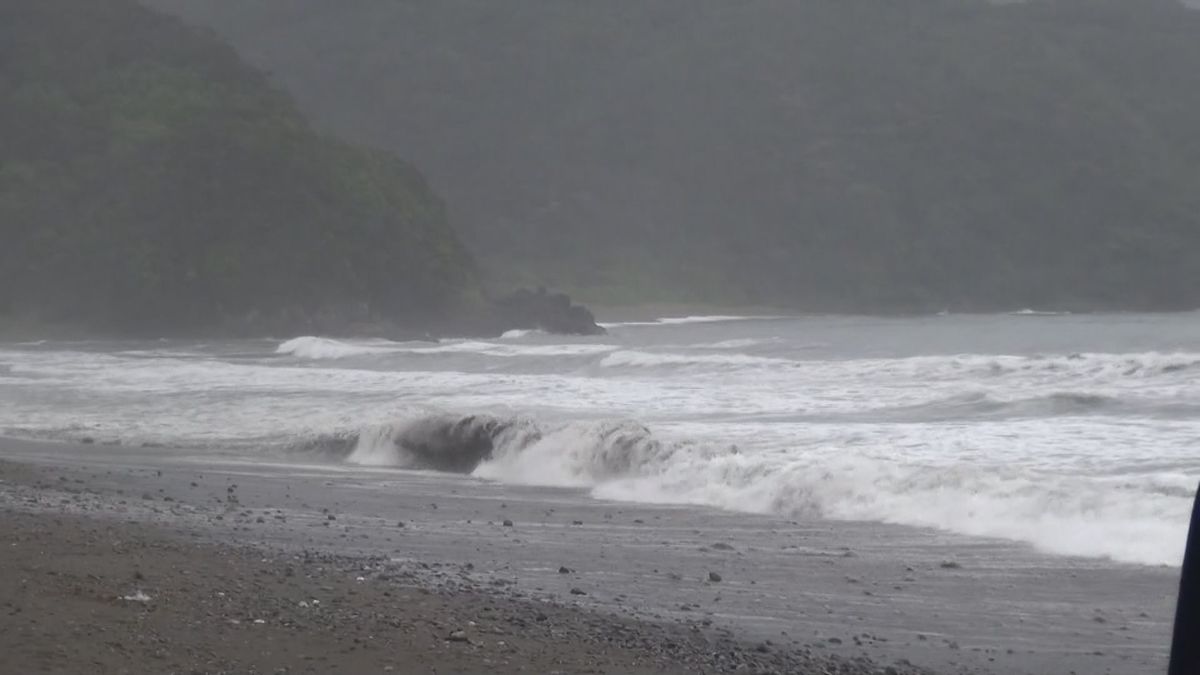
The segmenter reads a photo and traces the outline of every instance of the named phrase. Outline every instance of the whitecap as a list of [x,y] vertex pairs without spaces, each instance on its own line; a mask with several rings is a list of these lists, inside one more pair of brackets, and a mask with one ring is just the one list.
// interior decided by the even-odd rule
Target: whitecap
[[383,353],[395,350],[387,344],[355,343],[313,336],[302,336],[287,341],[276,347],[276,353],[282,355],[290,355],[299,358],[318,360],[323,359],[339,359],[356,356]]
[[728,367],[749,366],[794,366],[796,362],[784,359],[764,357],[742,354],[687,354],[671,352],[650,352],[634,350],[618,350],[601,359],[600,366],[610,368],[632,367],[637,368],[649,368],[671,366],[724,366]]

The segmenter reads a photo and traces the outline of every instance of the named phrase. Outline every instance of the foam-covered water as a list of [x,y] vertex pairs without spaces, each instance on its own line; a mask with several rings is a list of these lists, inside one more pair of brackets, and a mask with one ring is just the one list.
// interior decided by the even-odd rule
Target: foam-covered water
[[604,499],[692,504],[790,516],[883,521],[1028,542],[1046,551],[1153,564],[1178,564],[1200,464],[1200,315],[1071,316],[1024,312],[1016,315],[911,319],[691,317],[609,325],[609,336],[565,338],[514,330],[497,339],[400,342],[316,337],[235,342],[35,343],[0,345],[0,433],[98,441],[163,445],[234,453],[466,473],[497,481],[584,487]]

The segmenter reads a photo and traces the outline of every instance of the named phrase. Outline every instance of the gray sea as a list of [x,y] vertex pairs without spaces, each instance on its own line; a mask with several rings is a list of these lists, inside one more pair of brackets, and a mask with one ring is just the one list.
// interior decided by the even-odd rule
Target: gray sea
[[733,511],[913,525],[1029,543],[1046,552],[1152,565],[1180,563],[1191,499],[1200,480],[1200,315],[1069,315],[1026,312],[1005,315],[908,318],[822,317],[683,317],[607,325],[608,336],[573,338],[517,331],[497,339],[420,342],[294,336],[238,341],[44,342],[0,345],[0,435],[94,442],[97,454],[113,443],[154,447],[156,452],[280,462],[329,462],[470,473],[483,480],[517,484],[582,487],[601,500],[702,505]]

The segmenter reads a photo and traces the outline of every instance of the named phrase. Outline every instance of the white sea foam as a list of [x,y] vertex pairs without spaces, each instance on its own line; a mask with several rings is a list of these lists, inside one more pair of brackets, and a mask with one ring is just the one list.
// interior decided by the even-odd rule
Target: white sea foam
[[866,520],[931,527],[969,535],[1006,538],[1026,542],[1050,553],[1105,557],[1121,562],[1178,565],[1182,555],[1194,486],[1188,476],[1177,473],[1155,473],[1091,478],[992,465],[955,464],[930,466],[848,454],[841,458],[802,459],[785,453],[744,453],[736,447],[659,440],[637,425],[566,425],[525,446],[503,447],[475,471],[476,476],[524,484],[589,486],[597,497],[624,501],[696,504],[757,513],[852,520]]
[[[601,483],[593,490],[598,497],[632,501],[702,504],[743,511],[852,520],[865,520],[932,527],[969,535],[997,537],[1027,542],[1050,553],[1104,557],[1123,562],[1177,565],[1181,562],[1194,486],[1186,476],[1124,476],[1119,479],[1092,479],[964,464],[947,467],[906,466],[884,460],[857,458],[815,463],[781,460],[769,465],[760,458],[745,455],[682,461],[653,475]],[[1173,481],[1174,491],[1165,495],[1160,489],[1162,480]]]
[[[477,477],[519,484],[586,487],[598,498],[637,502],[695,504],[740,511],[798,517],[877,521],[937,528],[968,535],[998,537],[1026,542],[1056,554],[1107,557],[1120,562],[1179,565],[1195,485],[1185,473],[1153,470],[1088,476],[994,461],[921,463],[848,450],[844,442],[823,451],[742,451],[737,445],[659,437],[639,423],[628,421],[576,422],[540,425],[528,419],[435,415],[378,427],[362,436],[349,459],[358,464],[427,467],[442,457],[454,463],[465,450],[469,460],[460,470],[472,470]],[[406,448],[417,448],[424,456],[413,456]]]
[[[360,341],[346,341],[320,337],[306,336],[288,340],[277,347],[276,353],[314,360],[333,359],[384,354],[433,355],[475,355],[505,358],[571,356],[608,353],[617,349],[615,345],[589,343],[543,344],[517,344],[472,340],[447,340],[436,344],[420,343],[399,343],[382,340]],[[519,336],[506,334],[511,340]]]
[[1068,316],[1072,314],[1070,312],[1037,310],[1030,308],[1026,308],[1009,313],[1015,316]]
[[668,317],[660,318],[658,322],[665,325],[680,325],[698,323],[722,323],[744,321],[781,319],[786,317],[769,315],[753,316],[731,315],[698,315],[696,316],[674,317]]
[[515,329],[507,331],[501,335],[501,339],[508,340],[514,340],[536,335],[546,335],[543,331],[535,329]]
[[609,354],[600,362],[601,366],[610,368],[633,367],[652,368],[666,366],[718,366],[735,367],[758,366],[793,366],[795,362],[785,359],[739,354],[708,354],[696,353],[688,354],[669,352],[650,352],[634,350],[620,350]]
[[773,320],[788,318],[780,315],[696,315],[694,316],[672,317],[664,317],[646,321],[604,322],[597,324],[603,327],[608,328],[635,327],[666,326],[677,326],[690,324],[727,323],[748,321]]
[[448,341],[437,346],[408,348],[403,351],[408,353],[432,355],[439,354],[471,354],[503,358],[528,357],[581,356],[607,353],[618,349],[616,345],[589,343],[539,344],[508,344],[478,341]]
[[950,379],[986,382],[1000,378],[1020,377],[1041,381],[1055,379],[1061,384],[1073,381],[1116,382],[1133,379],[1143,379],[1200,370],[1200,352],[1146,352],[1121,354],[1085,353],[1062,355],[982,355],[972,354],[923,356],[895,359],[869,359],[842,361],[806,362],[815,370],[827,370],[831,368],[860,377],[898,377],[918,379],[923,383]]
[[596,322],[601,327],[610,330],[631,327],[645,327],[658,326],[663,325],[657,320],[653,320],[651,321],[635,321],[613,322]]
[[340,359],[350,357],[383,353],[393,350],[395,343],[379,342],[351,342],[313,336],[303,336],[286,341],[277,347],[276,353],[282,355],[289,355],[306,359]]
[[[582,486],[607,499],[691,503],[752,512],[894,522],[1029,542],[1045,550],[1150,563],[1177,563],[1189,499],[1200,474],[1194,439],[1200,438],[1200,316],[1069,317],[1046,324],[1006,317],[885,320],[808,319],[759,323],[717,316],[590,339],[513,333],[499,339],[410,343],[306,336],[282,342],[0,345],[0,433],[219,447],[254,457],[265,448],[302,448],[365,464],[458,470],[469,465],[479,477],[510,482]],[[428,454],[449,447],[450,460]]]
[[698,348],[726,350],[734,350],[747,349],[759,346],[778,343],[780,341],[776,338],[741,338],[735,339],[724,340],[712,343],[694,345]]

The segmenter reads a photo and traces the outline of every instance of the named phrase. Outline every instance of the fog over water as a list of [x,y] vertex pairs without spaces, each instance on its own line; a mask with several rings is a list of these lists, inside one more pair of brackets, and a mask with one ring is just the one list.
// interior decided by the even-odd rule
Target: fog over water
[[202,452],[469,472],[485,480],[580,487],[603,499],[694,504],[787,516],[883,521],[1028,542],[1051,553],[1108,557],[1125,562],[1178,565],[1191,501],[1200,470],[1195,444],[1200,434],[1200,315],[1081,316],[1026,314],[888,319],[850,318],[707,317],[609,324],[609,336],[571,339],[518,330],[498,339],[408,343],[311,337],[231,342],[25,343],[0,345],[0,433],[27,436],[107,442],[162,444],[161,452]]

